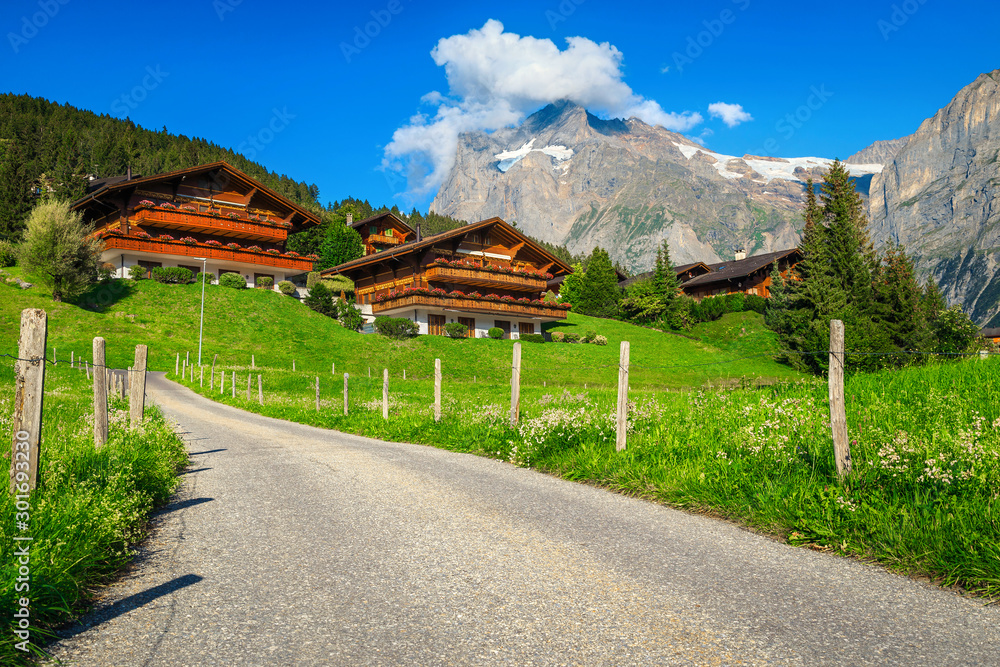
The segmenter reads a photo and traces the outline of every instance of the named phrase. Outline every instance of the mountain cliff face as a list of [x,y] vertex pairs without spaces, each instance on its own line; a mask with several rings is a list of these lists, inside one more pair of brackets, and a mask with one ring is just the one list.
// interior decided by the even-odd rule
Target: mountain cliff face
[[1000,324],[1000,203],[994,192],[1000,183],[1000,70],[979,77],[933,117],[925,121],[881,173],[874,176],[870,188],[869,208],[875,243],[891,240],[901,244],[917,261],[918,268],[936,277],[950,303],[960,303],[978,324]]
[[876,141],[870,146],[847,158],[845,162],[852,164],[884,164],[892,161],[899,152],[906,144],[911,137],[902,137],[904,138],[882,141]]
[[[496,216],[517,222],[521,229],[544,240],[565,245],[573,252],[589,252],[596,244],[608,249],[613,259],[638,272],[652,267],[659,242],[667,238],[675,263],[731,259],[735,250],[746,249],[750,254],[790,248],[798,243],[807,176],[819,179],[830,161],[819,158],[782,159],[753,156],[728,156],[708,151],[684,136],[632,119],[601,120],[570,101],[550,105],[529,117],[521,126],[491,133],[473,132],[461,137],[455,166],[431,206],[436,212],[471,221]],[[872,174],[880,165],[851,167],[858,177]]]

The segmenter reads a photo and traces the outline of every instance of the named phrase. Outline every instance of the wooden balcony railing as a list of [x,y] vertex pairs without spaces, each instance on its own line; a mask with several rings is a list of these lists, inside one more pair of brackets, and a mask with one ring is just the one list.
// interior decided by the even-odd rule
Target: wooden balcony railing
[[367,237],[367,242],[373,245],[377,244],[390,245],[394,245],[403,244],[403,238],[395,236],[387,236],[379,234],[372,234]]
[[134,213],[132,220],[138,224],[146,223],[157,227],[188,230],[211,234],[215,236],[272,242],[281,242],[287,239],[288,232],[286,228],[253,221],[233,219],[195,212],[176,210],[152,209],[140,209]]
[[119,236],[106,236],[103,240],[107,249],[117,249],[194,257],[206,257],[210,259],[223,260],[255,265],[283,268],[305,272],[313,270],[313,263],[311,259],[290,257],[246,250],[239,250],[202,244],[188,245],[178,241],[168,241]]
[[429,265],[425,271],[424,276],[428,282],[452,283],[486,287],[501,288],[514,291],[532,292],[537,294],[545,291],[547,280],[543,277],[501,273],[483,269],[469,268],[446,267],[438,265]]
[[457,311],[512,315],[557,320],[564,319],[567,309],[552,305],[514,303],[453,297],[416,294],[401,296],[371,304],[373,315],[392,310],[419,307],[438,307]]

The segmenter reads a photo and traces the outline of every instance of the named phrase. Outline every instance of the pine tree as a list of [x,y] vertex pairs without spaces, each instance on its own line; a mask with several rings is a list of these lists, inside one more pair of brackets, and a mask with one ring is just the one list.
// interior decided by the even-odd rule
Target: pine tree
[[653,280],[654,291],[663,301],[666,308],[675,301],[680,290],[680,284],[675,272],[671,261],[668,241],[664,239],[657,251]]
[[565,276],[559,290],[559,298],[561,302],[569,303],[575,307],[580,303],[580,298],[582,291],[585,272],[580,262],[572,265],[573,272]]
[[594,316],[609,318],[618,316],[621,292],[618,286],[616,275],[608,253],[599,247],[595,247],[592,253],[588,267],[583,279],[580,298],[576,308],[577,312]]

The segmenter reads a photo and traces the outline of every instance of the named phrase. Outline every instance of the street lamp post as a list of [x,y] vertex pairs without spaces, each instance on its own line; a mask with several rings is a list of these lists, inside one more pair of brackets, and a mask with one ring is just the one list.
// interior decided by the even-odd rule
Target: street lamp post
[[204,314],[205,283],[207,274],[207,257],[205,258],[193,258],[197,261],[203,261],[202,282],[202,292],[201,307],[200,324],[199,337],[198,360],[199,367],[202,363],[202,340],[203,336]]

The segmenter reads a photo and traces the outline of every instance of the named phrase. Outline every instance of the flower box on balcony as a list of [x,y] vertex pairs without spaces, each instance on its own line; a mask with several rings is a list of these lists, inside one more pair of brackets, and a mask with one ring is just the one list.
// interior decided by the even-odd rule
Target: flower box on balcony
[[222,243],[216,240],[212,239],[205,242],[206,246],[207,245],[218,247],[222,247]]
[[241,248],[240,244],[234,243],[230,243],[226,244],[226,247],[230,249],[237,250]]
[[160,208],[171,210],[176,210],[176,206],[168,202],[161,202],[159,205]]
[[190,237],[184,237],[180,239],[180,241],[187,245],[195,245],[197,242],[194,238]]
[[268,254],[277,255],[281,254],[279,253],[281,252],[275,249],[269,249],[265,251]]
[[257,253],[263,252],[262,248],[259,246],[253,245],[246,248],[247,251],[255,252],[259,252]]

